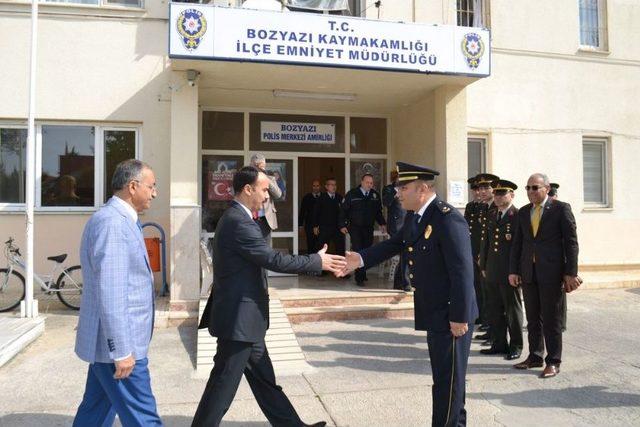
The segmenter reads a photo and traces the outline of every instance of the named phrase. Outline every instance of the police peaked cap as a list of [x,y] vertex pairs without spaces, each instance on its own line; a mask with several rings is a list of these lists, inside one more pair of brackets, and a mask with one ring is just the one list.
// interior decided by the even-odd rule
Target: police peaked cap
[[406,183],[417,180],[424,180],[429,181],[434,180],[436,176],[440,174],[439,172],[433,169],[401,162],[396,163],[398,175],[398,180],[402,183]]

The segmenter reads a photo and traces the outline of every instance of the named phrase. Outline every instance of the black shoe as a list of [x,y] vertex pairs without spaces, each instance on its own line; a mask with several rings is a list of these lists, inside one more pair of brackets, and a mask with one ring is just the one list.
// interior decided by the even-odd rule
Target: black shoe
[[404,290],[402,291],[407,292],[412,292],[413,289],[412,288],[410,285],[408,285],[402,289]]
[[490,337],[489,333],[487,333],[480,335],[476,335],[474,338],[474,339],[479,340],[486,340],[490,339]]
[[479,330],[477,331],[481,331],[485,332],[489,330],[489,325],[483,324],[477,328]]
[[508,353],[504,358],[506,360],[513,360],[517,359],[521,357],[521,352],[517,350],[516,350]]
[[493,341],[490,339],[486,339],[488,340],[484,341],[479,345],[484,346],[493,346]]
[[365,285],[363,281],[356,281],[356,285],[360,287],[364,287]]
[[492,346],[493,347],[491,347],[487,349],[481,349],[480,352],[481,354],[490,355],[501,354],[505,354],[508,352],[501,350],[500,350]]
[[368,277],[366,277],[365,276],[364,281],[368,281]]
[[313,424],[308,424],[304,423],[303,422],[302,427],[325,427],[327,423],[325,421],[321,421]]

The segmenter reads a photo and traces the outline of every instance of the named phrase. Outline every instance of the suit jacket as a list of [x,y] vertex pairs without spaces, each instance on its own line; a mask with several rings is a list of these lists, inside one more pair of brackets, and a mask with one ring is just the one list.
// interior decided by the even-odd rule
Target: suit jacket
[[543,212],[537,234],[534,238],[531,226],[531,212],[533,205],[530,203],[521,208],[518,213],[518,226],[515,233],[510,258],[510,274],[520,274],[525,283],[531,283],[533,279],[534,256],[536,273],[538,282],[545,284],[559,284],[562,280],[563,275],[577,276],[578,245],[575,219],[568,203],[553,200],[549,198],[543,208]]
[[303,226],[307,229],[311,229],[313,226],[313,216],[314,208],[321,195],[321,193],[316,197],[314,197],[313,193],[307,193],[303,198],[301,204],[299,212],[298,221],[298,226]]
[[360,252],[366,269],[404,251],[403,255],[407,261],[411,284],[416,288],[414,295],[415,328],[419,330],[436,331],[446,331],[450,329],[449,321],[464,323],[474,322],[478,315],[478,311],[475,298],[473,264],[468,228],[467,224],[463,217],[455,208],[436,197],[427,208],[416,227],[413,223],[415,216],[408,212],[401,232],[382,242]]
[[83,232],[80,253],[83,278],[83,290],[75,348],[76,354],[83,360],[89,362],[112,363],[114,359],[125,357],[130,353],[138,360],[146,357],[153,329],[154,311],[154,299],[153,276],[149,265],[147,252],[140,229],[120,204],[112,199],[93,215],[86,225]]
[[325,230],[330,229],[338,229],[340,217],[341,204],[343,199],[339,193],[335,193],[333,200],[327,192],[322,192],[315,206],[312,218],[313,227],[320,227]]
[[382,203],[387,209],[387,230],[390,235],[396,234],[403,227],[406,212],[402,207],[400,202],[397,198],[395,184],[392,183],[384,187],[382,191]]
[[275,205],[275,201],[282,198],[282,192],[276,181],[276,179],[272,176],[268,176],[270,181],[268,190],[270,195],[269,199],[263,205],[263,207],[267,223],[272,230],[276,230],[278,226],[277,221],[277,217]]
[[515,232],[517,227],[518,215],[518,209],[512,205],[501,218],[499,222],[497,219],[498,210],[495,206],[487,213],[487,238],[482,241],[480,252],[480,268],[486,272],[486,281],[493,283],[508,283],[509,270],[511,249]]
[[199,328],[208,328],[211,335],[219,338],[247,342],[259,342],[263,340],[269,325],[269,300],[266,270],[287,273],[320,272],[322,264],[319,254],[312,254],[308,256],[295,256],[282,253],[268,246],[257,223],[252,220],[240,204],[234,201],[222,216],[217,226],[212,248],[214,275],[212,291],[203,313]]

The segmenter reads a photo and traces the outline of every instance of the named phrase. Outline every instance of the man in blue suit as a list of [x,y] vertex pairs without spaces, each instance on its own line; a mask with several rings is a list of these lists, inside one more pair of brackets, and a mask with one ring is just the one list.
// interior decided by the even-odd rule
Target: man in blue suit
[[74,427],[112,426],[116,413],[123,426],[162,426],[151,388],[147,356],[154,320],[154,295],[153,280],[138,214],[149,208],[156,195],[155,176],[150,167],[141,161],[130,159],[122,162],[117,166],[112,179],[113,197],[91,217],[84,230],[80,251],[84,285],[76,341],[75,352],[83,360],[89,363],[85,392],[73,423]]
[[472,253],[467,222],[459,212],[436,195],[434,187],[434,179],[439,172],[428,168],[397,162],[399,177],[398,197],[407,213],[402,230],[387,240],[357,253],[347,252],[347,268],[342,274],[359,267],[369,268],[403,251],[407,263],[411,284],[414,288],[415,329],[427,331],[427,340],[434,384],[432,388],[433,407],[432,426],[457,426],[466,425],[465,397],[465,379],[473,326],[478,314],[475,296]]

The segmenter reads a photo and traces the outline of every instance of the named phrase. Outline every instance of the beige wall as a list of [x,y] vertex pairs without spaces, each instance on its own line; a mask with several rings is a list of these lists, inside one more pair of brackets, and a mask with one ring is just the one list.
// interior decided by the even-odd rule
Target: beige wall
[[[166,21],[143,18],[141,14],[130,13],[125,17],[109,17],[109,11],[102,12],[104,16],[74,17],[70,15],[79,9],[86,14],[86,9],[59,7],[44,5],[39,20],[37,98],[36,120],[75,121],[87,121],[93,124],[135,124],[140,126],[141,157],[155,169],[158,180],[159,195],[152,209],[142,217],[142,222],[157,221],[169,232],[169,183],[170,99],[168,61],[166,57]],[[0,67],[0,123],[26,123],[28,97],[29,37],[30,20],[28,14],[0,13],[0,58],[11,58]],[[37,213],[35,220],[35,248],[36,270],[41,273],[50,268],[44,257],[69,252],[69,263],[77,263],[79,243],[82,229],[92,212],[82,213]],[[0,237],[14,235],[24,251],[24,213],[0,214]],[[159,11],[152,7],[156,16],[166,16],[166,7]],[[0,11],[14,5],[0,4]],[[21,10],[28,11],[28,6],[20,5]],[[147,235],[157,235],[149,230]]]

